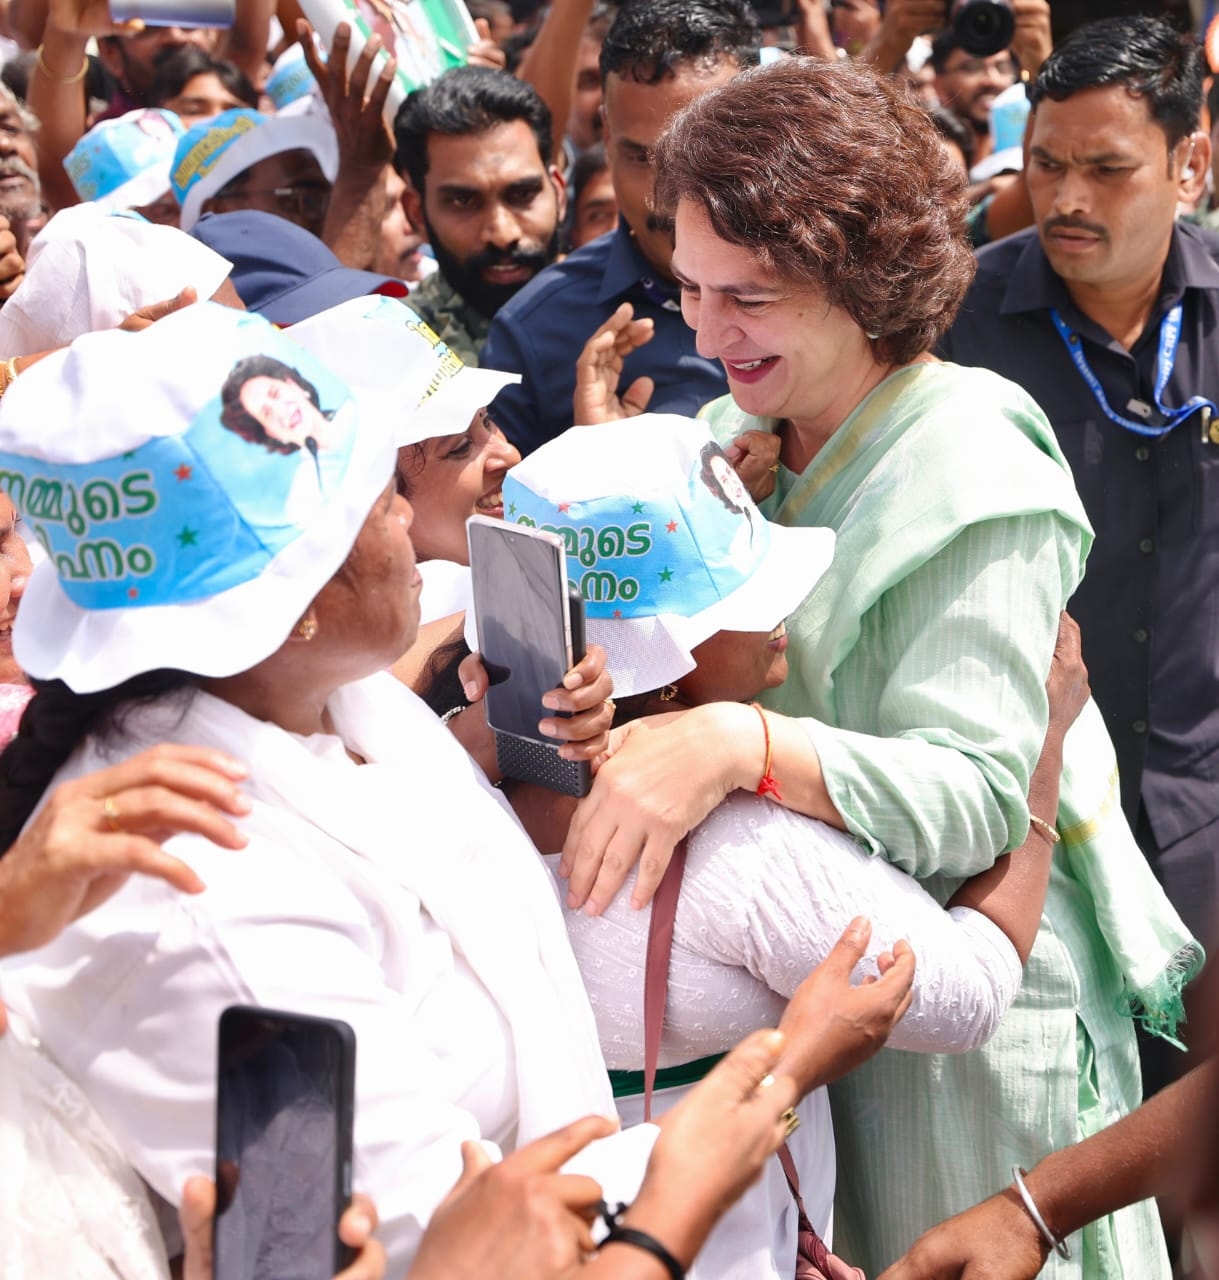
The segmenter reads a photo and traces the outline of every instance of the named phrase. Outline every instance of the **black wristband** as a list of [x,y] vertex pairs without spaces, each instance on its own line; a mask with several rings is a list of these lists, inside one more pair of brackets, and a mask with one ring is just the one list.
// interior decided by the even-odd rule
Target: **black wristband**
[[603,1240],[602,1245],[618,1242],[630,1244],[651,1254],[664,1266],[672,1280],[685,1280],[685,1269],[671,1253],[658,1241],[648,1233],[629,1227],[616,1224]]

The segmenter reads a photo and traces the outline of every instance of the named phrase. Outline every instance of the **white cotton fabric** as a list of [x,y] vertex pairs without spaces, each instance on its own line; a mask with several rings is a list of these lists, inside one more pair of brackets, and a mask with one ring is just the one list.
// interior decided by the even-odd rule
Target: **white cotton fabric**
[[[588,1113],[614,1114],[592,1019],[548,876],[502,800],[429,710],[393,678],[383,674],[341,689],[329,706],[339,735],[299,739],[202,693],[185,710],[167,706],[139,716],[132,751],[158,739],[219,747],[250,764],[252,813],[240,823],[251,842],[242,851],[221,850],[194,836],[175,837],[166,847],[197,870],[209,888],[198,897],[140,876],[45,949],[4,964],[4,994],[87,1097],[130,1161],[160,1195],[177,1204],[186,1177],[211,1168],[217,1017],[229,1003],[253,1003],[347,1020],[357,1036],[356,1186],[376,1199],[392,1275],[404,1274],[427,1219],[460,1173],[460,1141],[480,1138],[494,1150],[524,1143]],[[619,1162],[610,1138],[596,1161],[608,1195],[630,1199],[641,1173],[637,1151]],[[60,781],[98,768],[107,759],[94,746],[74,756]],[[359,767],[347,756],[345,745],[371,762]]]
[[[1022,969],[1011,941],[988,918],[966,907],[946,912],[917,882],[882,859],[866,854],[849,835],[746,792],[734,792],[691,834],[676,919],[661,1066],[683,1063],[720,1050],[761,1026],[773,1025],[799,983],[827,954],[854,916],[868,916],[873,927],[867,956],[858,968],[856,980],[876,972],[875,957],[901,939],[909,941],[917,959],[913,1004],[894,1032],[888,1047],[924,1052],[966,1052],[989,1039],[1019,989]],[[641,1069],[643,1062],[642,992],[650,908],[636,912],[629,903],[634,873],[600,918],[567,911],[565,920],[593,1008],[607,1065],[612,1069]]]
[[0,1042],[0,1232],[5,1280],[45,1280],[52,1276],[83,1280],[169,1280],[166,1250],[144,1187],[79,1089],[14,1020]]
[[31,355],[65,346],[85,333],[118,327],[129,315],[148,305],[173,298],[186,286],[194,287],[200,300],[210,299],[231,272],[229,261],[178,229],[150,223],[138,215],[112,214],[94,203],[84,203],[58,212],[30,244],[24,280],[0,311],[0,351],[5,357]]
[[[719,1052],[758,1028],[777,1025],[790,994],[829,951],[855,915],[868,916],[873,926],[868,952],[853,980],[877,973],[876,956],[904,937],[917,957],[913,1004],[889,1040],[889,1047],[925,1052],[964,1052],[988,1040],[1019,990],[1023,969],[1011,941],[987,917],[964,907],[945,912],[917,882],[880,858],[869,856],[845,833],[740,790],[720,805],[689,837],[686,869],[677,909],[659,1067],[678,1065]],[[599,918],[568,910],[565,921],[596,1019],[603,1053],[610,1069],[641,1070],[644,1063],[643,1001],[650,908],[637,911],[629,906],[635,872]],[[729,1280],[790,1280],[796,1247],[796,1220],[782,1169],[772,1160],[763,1178],[727,1215],[708,1239],[693,1274]],[[802,1126],[791,1143],[810,1220],[823,1238],[831,1239],[835,1168],[834,1140],[825,1091],[817,1090],[801,1103]],[[657,1117],[689,1091],[681,1087],[657,1093],[652,1111]],[[624,1125],[642,1118],[641,1097],[617,1100]],[[557,871],[557,854],[546,860]]]

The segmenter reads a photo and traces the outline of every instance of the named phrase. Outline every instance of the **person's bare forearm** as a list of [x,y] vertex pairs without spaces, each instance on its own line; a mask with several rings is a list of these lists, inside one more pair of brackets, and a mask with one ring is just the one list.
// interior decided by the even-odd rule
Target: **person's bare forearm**
[[554,0],[533,42],[522,58],[516,72],[517,77],[531,84],[548,107],[552,116],[554,136],[554,150],[551,161],[558,164],[573,99],[576,62],[580,41],[593,7],[593,0]]
[[837,57],[837,51],[831,34],[826,10],[823,0],[798,0],[794,6],[792,29],[797,52],[831,61]]
[[63,161],[85,131],[87,107],[83,77],[77,78],[85,63],[87,37],[73,32],[63,32],[49,20],[44,33],[41,53],[31,70],[27,103],[40,122],[38,138],[38,161],[43,193],[53,208],[60,209],[76,204],[78,198],[64,170]]
[[379,166],[374,174],[363,170],[345,174],[341,169],[333,188],[322,237],[324,242],[346,267],[370,271],[376,258],[385,204],[384,172]]
[[1214,1059],[1201,1065],[1120,1120],[1082,1142],[1045,1157],[1025,1179],[1029,1191],[1050,1228],[1061,1237],[1123,1207],[1151,1197],[1175,1194],[1184,1165],[1180,1154],[1191,1145],[1195,1129],[1219,1080],[1219,1064]]
[[[1018,953],[1022,964],[1027,961],[1038,932],[1046,894],[1054,844],[1048,833],[1031,822],[1029,832],[1020,847],[996,860],[991,868],[969,879],[951,898],[948,905],[971,907],[987,917],[1006,934]],[[1056,734],[1046,745],[1030,781],[1029,796],[1030,813],[1054,826],[1057,812],[1062,761],[1062,737]]]
[[275,0],[237,0],[234,25],[225,32],[218,50],[219,55],[238,66],[252,83],[258,84],[266,59],[271,19],[276,9]]

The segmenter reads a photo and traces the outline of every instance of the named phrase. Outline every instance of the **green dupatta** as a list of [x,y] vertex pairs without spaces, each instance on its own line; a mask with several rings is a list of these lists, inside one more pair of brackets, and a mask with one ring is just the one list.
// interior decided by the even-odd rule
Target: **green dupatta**
[[[1047,421],[1032,401],[1007,383],[999,397],[994,374],[927,362],[899,370],[870,392],[800,476],[781,470],[776,491],[761,507],[770,519],[791,526],[824,525],[838,531],[835,565],[788,624],[793,670],[788,682],[766,700],[780,712],[834,723],[834,673],[860,638],[861,620],[890,587],[933,559],[962,529],[979,521],[1051,511],[1080,531],[1076,546],[1063,546],[1063,580],[1077,586],[1092,535],[1069,469]],[[1067,734],[1057,823],[1070,872],[1090,896],[1101,937],[1125,978],[1120,1011],[1173,1044],[1183,1015],[1182,989],[1203,965],[1203,950],[1184,928],[1135,841],[1119,805],[1115,754],[1099,711],[1092,702]],[[746,417],[727,396],[702,411],[722,444],[749,427],[773,431],[776,423]],[[987,433],[984,449],[961,447],[962,424],[968,430],[971,398],[992,418],[1001,413],[1008,427]],[[867,520],[850,520],[862,502],[868,504]]]

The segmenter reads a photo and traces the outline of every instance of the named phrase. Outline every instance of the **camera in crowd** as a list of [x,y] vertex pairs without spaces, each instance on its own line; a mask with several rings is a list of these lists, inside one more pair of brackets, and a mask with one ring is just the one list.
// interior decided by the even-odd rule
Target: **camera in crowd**
[[1010,45],[1014,33],[1015,19],[1010,0],[955,0],[951,8],[950,20],[953,31],[961,47],[975,57],[989,57],[1001,52]]

